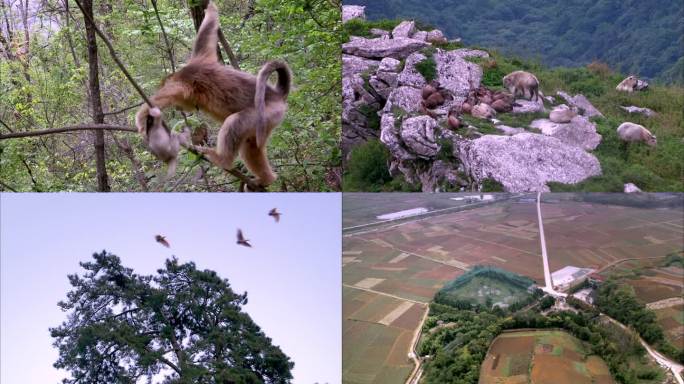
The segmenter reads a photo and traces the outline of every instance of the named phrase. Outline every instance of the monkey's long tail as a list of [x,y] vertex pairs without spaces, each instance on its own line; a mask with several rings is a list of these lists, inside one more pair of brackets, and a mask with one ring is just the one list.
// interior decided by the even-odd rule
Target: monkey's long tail
[[285,101],[291,89],[292,75],[289,66],[283,61],[274,60],[268,62],[262,66],[257,76],[255,95],[255,107],[259,121],[257,125],[257,147],[261,148],[265,144],[268,134],[265,124],[264,115],[266,86],[269,76],[276,71],[278,75],[278,80],[276,85],[276,89]]

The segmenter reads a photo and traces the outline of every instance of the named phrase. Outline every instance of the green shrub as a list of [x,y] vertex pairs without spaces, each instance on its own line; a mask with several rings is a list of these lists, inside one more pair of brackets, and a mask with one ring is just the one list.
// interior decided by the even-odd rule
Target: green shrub
[[350,36],[373,37],[373,36],[370,32],[371,29],[376,28],[386,30],[391,32],[402,20],[387,20],[369,21],[358,19],[352,19],[343,24],[344,41],[348,41]]
[[482,181],[482,192],[504,192],[504,185],[499,182],[493,179],[486,179]]
[[430,55],[426,59],[419,62],[415,65],[416,70],[424,77],[427,82],[431,82],[433,80],[437,77],[437,69],[436,64],[434,60]]
[[392,179],[388,170],[389,150],[378,140],[372,140],[358,146],[352,150],[349,162],[348,162],[343,186],[345,191],[366,191],[373,192],[381,190],[382,186]]

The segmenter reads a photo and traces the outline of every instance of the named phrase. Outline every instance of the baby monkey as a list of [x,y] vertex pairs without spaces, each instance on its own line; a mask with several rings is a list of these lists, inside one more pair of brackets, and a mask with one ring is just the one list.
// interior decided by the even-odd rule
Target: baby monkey
[[180,134],[172,132],[164,125],[162,118],[162,114],[159,108],[156,107],[149,110],[145,125],[144,140],[152,154],[167,164],[167,171],[166,178],[172,177],[175,173],[178,153],[181,145],[187,147],[190,139],[190,132],[187,128]]
[[[291,88],[292,74],[287,64],[280,61],[271,61],[264,64],[257,76],[218,63],[217,51],[218,31],[219,26],[218,11],[214,3],[210,2],[205,11],[205,16],[197,34],[190,60],[183,68],[167,77],[156,94],[151,97],[152,104],[162,109],[172,105],[185,110],[192,111],[200,109],[222,123],[217,140],[216,148],[196,147],[214,164],[229,171],[232,167],[235,157],[239,154],[246,166],[256,177],[255,183],[266,187],[278,177],[272,170],[266,154],[266,145],[273,129],[279,125],[284,118],[287,108],[286,100]],[[145,103],[136,115],[136,126],[143,132],[151,109]],[[277,83],[274,87],[268,84],[268,78],[273,72],[277,73]]]

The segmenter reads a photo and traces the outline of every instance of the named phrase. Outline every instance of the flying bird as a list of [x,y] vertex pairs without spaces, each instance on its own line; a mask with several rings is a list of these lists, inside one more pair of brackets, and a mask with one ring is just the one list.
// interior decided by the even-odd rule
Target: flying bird
[[274,218],[276,223],[278,223],[280,218],[281,214],[280,212],[277,212],[277,208],[273,208],[273,209],[269,211],[268,215],[273,217]]
[[155,238],[156,242],[157,242],[164,246],[168,248],[170,248],[170,244],[169,243],[164,236],[160,235],[156,235]]
[[251,244],[250,244],[248,239],[245,239],[241,230],[242,229],[238,229],[237,232],[237,242],[235,242],[239,245],[242,245],[246,247],[251,247]]

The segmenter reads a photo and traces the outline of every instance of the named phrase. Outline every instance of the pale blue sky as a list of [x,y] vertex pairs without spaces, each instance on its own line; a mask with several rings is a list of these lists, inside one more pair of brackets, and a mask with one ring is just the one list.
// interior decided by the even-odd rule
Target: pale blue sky
[[[4,384],[39,384],[58,383],[65,373],[52,367],[57,355],[47,328],[59,325],[67,316],[57,306],[70,288],[66,275],[82,271],[77,262],[92,259],[92,253],[105,249],[121,258],[124,265],[142,274],[152,274],[163,265],[165,259],[175,254],[181,262],[194,261],[199,269],[211,269],[228,279],[236,292],[247,291],[249,302],[244,308],[266,334],[295,362],[294,383],[311,384],[315,382],[341,383],[341,195],[336,193],[242,194],[80,194],[0,194],[0,367],[0,381]],[[235,243],[235,232],[239,226],[255,248],[238,247]],[[167,250],[153,240],[157,232],[166,236],[172,248]],[[275,206],[284,214],[277,225],[266,213]]]

